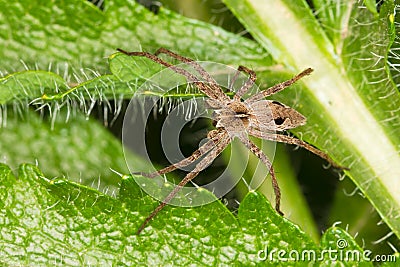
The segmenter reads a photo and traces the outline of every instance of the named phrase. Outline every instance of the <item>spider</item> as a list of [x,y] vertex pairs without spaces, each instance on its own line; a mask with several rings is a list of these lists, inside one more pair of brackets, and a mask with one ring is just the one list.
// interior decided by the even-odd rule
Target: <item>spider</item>
[[[213,116],[215,129],[210,131],[207,135],[208,141],[204,144],[190,156],[178,162],[153,173],[134,173],[150,178],[165,174],[188,165],[199,160],[195,167],[184,178],[154,210],[145,220],[139,228],[137,234],[141,233],[146,226],[175,196],[186,184],[192,180],[216,158],[231,142],[236,137],[256,156],[268,167],[275,196],[275,210],[283,216],[280,206],[281,193],[272,164],[264,152],[249,139],[248,135],[267,140],[293,144],[304,148],[324,159],[336,168],[347,169],[336,164],[328,155],[302,140],[276,132],[280,132],[306,124],[306,118],[295,110],[277,101],[263,99],[283,90],[305,76],[310,75],[314,69],[308,68],[295,76],[291,79],[275,85],[257,93],[244,100],[241,99],[247,91],[253,86],[256,80],[256,73],[247,67],[239,66],[230,84],[232,85],[241,71],[248,75],[248,79],[234,95],[232,99],[226,95],[211,75],[197,62],[189,58],[184,57],[164,48],[160,48],[153,54],[146,52],[128,52],[118,48],[118,51],[129,56],[142,56],[162,65],[186,77],[188,81],[194,83],[201,92],[208,96],[206,103],[210,109],[214,110]],[[198,72],[202,80],[186,70],[165,61],[158,57],[159,54],[165,54],[191,66]]]

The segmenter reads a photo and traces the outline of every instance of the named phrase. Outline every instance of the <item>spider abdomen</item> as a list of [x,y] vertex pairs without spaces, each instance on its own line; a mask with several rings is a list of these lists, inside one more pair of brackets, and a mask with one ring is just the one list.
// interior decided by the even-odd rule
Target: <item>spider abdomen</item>
[[306,118],[301,114],[294,109],[281,103],[277,101],[265,100],[261,100],[249,104],[250,110],[250,123],[252,127],[262,130],[277,131],[282,131],[300,126],[306,124]]

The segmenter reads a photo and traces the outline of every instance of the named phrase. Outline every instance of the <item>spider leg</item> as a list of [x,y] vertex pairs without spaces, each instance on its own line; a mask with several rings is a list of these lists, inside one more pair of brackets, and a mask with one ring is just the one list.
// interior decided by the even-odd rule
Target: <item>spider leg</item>
[[275,85],[252,96],[246,100],[246,102],[251,103],[258,101],[266,97],[274,94],[280,91],[293,84],[305,76],[310,75],[313,70],[314,69],[308,68],[303,71],[295,76],[291,79]]
[[139,228],[137,234],[139,235],[148,223],[166,206],[185,185],[196,177],[199,173],[201,171],[206,167],[226,148],[230,142],[230,139],[226,131],[225,132],[220,143],[212,150],[210,152],[207,156],[200,161],[192,171],[185,176],[185,177],[169,194],[153,211],[145,220]]
[[132,174],[136,174],[149,178],[153,178],[158,176],[164,174],[171,172],[177,169],[177,168],[181,168],[186,166],[192,163],[215,147],[217,145],[224,133],[219,130],[212,130],[214,131],[210,131],[208,135],[210,139],[198,149],[194,151],[192,155],[176,163],[162,169],[158,171],[150,173],[138,172]]
[[[238,68],[238,72],[235,74],[234,79],[236,80],[239,72],[244,72],[249,75],[249,78],[248,79],[242,87],[238,90],[234,96],[234,101],[240,101],[240,100],[243,96],[254,84],[256,80],[256,73],[252,70],[248,68],[243,66],[239,66]],[[235,81],[231,82],[232,86]]]
[[249,134],[262,139],[291,144],[297,145],[304,148],[325,160],[334,167],[340,169],[349,170],[349,168],[341,166],[337,164],[325,153],[311,145],[297,138],[281,134],[271,133],[265,133],[255,129],[249,129]]
[[266,165],[269,170],[271,177],[272,184],[275,196],[275,209],[279,214],[283,216],[284,215],[280,208],[281,193],[280,188],[275,175],[275,171],[274,170],[271,162],[261,149],[259,148],[246,136],[240,135],[242,136],[238,136],[240,141],[256,156]]
[[229,85],[228,86],[228,91],[231,92],[233,91],[233,88],[234,84],[236,81],[240,73],[239,69],[237,69],[234,75],[230,81]]
[[165,48],[159,48],[155,53],[154,55],[158,56],[160,54],[165,54],[170,56],[182,62],[187,63],[193,67],[200,75],[211,87],[218,99],[226,101],[230,99],[226,95],[222,90],[215,80],[199,63],[192,59],[185,57],[184,57],[169,50]]
[[220,87],[214,88],[210,88],[210,85],[200,80],[194,75],[188,71],[182,68],[176,66],[161,59],[155,55],[148,52],[129,52],[118,48],[116,50],[129,56],[140,56],[148,58],[153,61],[166,67],[183,76],[187,78],[189,82],[193,82],[199,89],[201,91],[205,94],[211,98],[218,100],[229,100],[229,97],[224,94]]

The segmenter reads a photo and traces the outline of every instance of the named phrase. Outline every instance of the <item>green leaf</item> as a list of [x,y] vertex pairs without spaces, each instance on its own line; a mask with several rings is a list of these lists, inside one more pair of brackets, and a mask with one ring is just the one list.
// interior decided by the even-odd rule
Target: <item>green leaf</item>
[[[209,24],[187,18],[163,8],[155,15],[134,1],[115,0],[106,2],[104,13],[85,0],[77,0],[67,3],[62,2],[36,3],[31,1],[29,5],[0,0],[0,4],[7,13],[0,17],[0,22],[5,32],[16,34],[0,35],[0,54],[2,58],[0,69],[2,73],[15,72],[0,79],[0,103],[16,102],[21,99],[35,100],[35,103],[42,103],[41,99],[46,100],[73,100],[84,106],[84,100],[122,99],[130,98],[141,83],[137,76],[128,73],[130,68],[118,69],[111,62],[111,70],[115,75],[103,75],[108,70],[103,58],[114,52],[117,47],[133,51],[139,50],[143,47],[155,49],[162,47],[173,47],[175,51],[198,59],[211,60],[228,64],[244,64],[250,66],[263,66],[272,64],[271,58],[257,43]],[[27,25],[35,31],[19,31]],[[141,72],[145,69],[142,64],[136,63]],[[206,41],[209,47],[206,51],[203,45]],[[34,71],[34,69],[47,70],[55,72]],[[36,40],[34,45],[29,45],[32,39]],[[20,70],[30,69],[29,73]],[[126,73],[130,82],[126,82]],[[30,14],[22,17],[21,14]]]
[[[313,67],[315,72],[301,82],[306,86],[301,90],[286,90],[274,98],[290,104],[308,117],[307,125],[293,131],[302,135],[303,139],[325,151],[342,165],[351,168],[345,173],[352,179],[374,206],[385,221],[397,236],[400,236],[400,194],[399,190],[400,158],[398,151],[400,133],[399,129],[400,119],[398,108],[400,104],[399,92],[388,75],[386,58],[391,44],[390,28],[393,21],[387,19],[393,15],[393,2],[384,2],[378,18],[357,2],[348,3],[344,15],[328,17],[332,20],[337,20],[333,25],[340,25],[342,40],[329,39],[320,23],[314,16],[305,1],[275,1],[267,6],[255,1],[249,0],[240,2],[225,0],[229,7],[238,17],[257,41],[270,52],[277,62],[296,72],[308,67]],[[338,7],[346,4],[336,1]],[[329,9],[329,5],[320,7]]]
[[[277,252],[281,250],[286,251],[285,257],[294,256],[296,251],[300,253],[312,251],[317,255],[322,252],[298,227],[276,213],[263,196],[254,192],[249,193],[240,206],[236,219],[219,200],[198,208],[184,208],[167,206],[145,229],[139,237],[134,233],[145,217],[158,204],[140,190],[132,177],[123,176],[120,193],[116,200],[95,190],[58,178],[51,180],[47,178],[33,165],[21,165],[18,170],[18,180],[7,165],[0,164],[0,189],[1,221],[0,255],[3,261],[10,265],[51,265],[55,262],[64,266],[108,265],[113,266],[164,265],[175,264],[181,266],[191,264],[212,266],[219,265],[228,265],[239,262],[246,266],[270,262],[277,266],[286,266],[284,261],[279,261]],[[340,237],[359,253],[363,252],[346,233],[338,228],[333,228],[324,235],[321,249],[331,247]],[[347,266],[353,266],[344,261],[337,260]],[[211,194],[202,189],[200,194]],[[333,262],[325,258],[326,263]],[[304,266],[301,261],[298,266]]]
[[349,266],[373,266],[371,262],[373,260],[373,256],[370,251],[365,251],[361,253],[362,249],[346,231],[337,227],[330,227],[324,234],[321,240],[321,248],[323,252],[321,253],[324,257],[324,260],[320,262],[322,266],[328,266],[328,264],[331,264],[333,259],[338,259],[339,261],[343,261]]
[[[86,74],[78,73],[80,69],[102,72],[106,71],[107,67],[104,63],[104,57],[112,53],[119,47],[127,50],[138,51],[142,47],[156,49],[160,47],[173,48],[177,52],[200,59],[211,59],[220,62],[240,62],[257,65],[266,64],[272,60],[258,44],[215,26],[195,20],[189,19],[163,8],[156,15],[134,1],[120,0],[106,1],[103,12],[86,0],[54,1],[44,3],[38,0],[32,1],[28,4],[23,1],[9,1],[1,0],[0,23],[0,57],[2,58],[0,70],[4,73],[31,69],[51,70],[63,76],[69,82],[79,79],[85,79]],[[208,43],[209,49],[204,50],[204,43]]]
[[377,9],[376,4],[377,6],[377,2],[372,0],[364,0],[364,2],[365,6],[369,9],[368,10],[376,15],[378,15]]
[[0,54],[2,58],[2,70],[15,71],[27,67],[31,69],[59,69],[62,73],[65,69],[72,68],[78,69],[82,66],[99,66],[104,52],[104,46],[100,40],[102,27],[105,20],[103,13],[88,1],[74,0],[67,2],[49,2],[33,1],[29,2],[23,1],[1,1],[2,10],[0,14],[1,36],[1,44]]
[[360,194],[356,186],[348,178],[340,183],[338,188],[335,193],[335,198],[333,202],[329,216],[328,224],[338,224],[339,221],[341,226],[346,227],[346,231],[350,234],[357,237],[356,239],[359,243],[362,239],[364,251],[366,249],[384,254],[393,254],[393,248],[387,245],[388,243],[395,244],[397,243],[397,238],[386,224],[382,224],[380,216],[372,206],[370,202]]
[[[112,170],[122,173],[127,171],[124,155],[119,141],[97,122],[73,110],[70,110],[69,119],[67,112],[61,112],[52,115],[51,120],[43,119],[33,112],[23,112],[22,117],[8,111],[7,124],[0,129],[0,134],[4,142],[0,142],[0,149],[2,153],[2,158],[15,169],[22,162],[37,163],[48,177],[64,176],[74,181],[101,188],[108,187],[111,192],[116,189],[120,178],[115,175]],[[142,159],[126,151],[125,155],[131,162],[135,162],[139,168],[145,166]]]
[[395,267],[397,266],[400,259],[400,254],[398,253],[393,254],[395,255],[385,256],[379,261],[383,262],[382,267]]
[[400,6],[396,5],[398,6],[395,6],[395,11],[396,13],[391,16],[389,16],[389,21],[391,22],[391,26],[390,31],[392,35],[392,45],[388,55],[388,62],[393,80],[398,88],[399,88],[400,82],[400,78],[399,69],[398,67],[400,63],[400,52],[399,54],[400,47],[400,43],[397,37],[396,33],[398,33],[400,28],[400,16],[398,15],[396,16],[400,10]]
[[0,104],[5,104],[8,102],[16,102],[24,100],[28,98],[33,99],[42,95],[46,93],[47,90],[51,90],[51,92],[61,90],[65,90],[66,86],[65,81],[59,76],[55,74],[50,72],[40,71],[25,71],[23,72],[15,73],[0,79]]
[[[284,212],[286,217],[292,222],[297,224],[309,235],[317,242],[320,238],[316,224],[309,209],[295,176],[294,171],[291,165],[287,154],[282,145],[277,145],[258,140],[252,140],[260,147],[264,147],[263,151],[274,163],[274,169],[278,175],[278,182],[281,189],[282,198],[281,201],[281,208]],[[247,167],[242,177],[246,180],[246,184],[237,184],[238,190],[242,193],[242,197],[248,193],[249,189],[254,189],[266,196],[269,196],[270,203],[274,203],[274,191],[273,193],[270,177],[266,166],[246,148],[239,142],[233,142],[231,146],[235,146],[236,155],[233,155],[229,152],[225,153],[227,160],[229,160],[228,170],[234,174],[241,173],[241,162],[247,162]],[[259,188],[255,188],[254,181],[263,181]]]

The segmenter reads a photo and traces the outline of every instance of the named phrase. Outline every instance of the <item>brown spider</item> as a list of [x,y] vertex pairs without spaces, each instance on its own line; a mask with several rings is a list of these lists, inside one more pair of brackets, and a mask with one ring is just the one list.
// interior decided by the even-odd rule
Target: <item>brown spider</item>
[[[243,66],[239,66],[237,72],[233,78],[231,84],[236,80],[240,71],[249,75],[248,79],[236,93],[232,99],[226,95],[214,79],[200,64],[193,60],[179,55],[164,48],[160,48],[153,54],[146,52],[128,52],[121,49],[116,50],[130,56],[144,56],[184,76],[198,87],[198,89],[209,97],[206,101],[209,107],[214,110],[214,117],[216,129],[209,132],[207,136],[209,140],[190,156],[174,164],[153,173],[140,173],[140,175],[151,178],[168,173],[177,169],[191,164],[204,155],[192,171],[188,173],[185,177],[162,202],[145,220],[136,233],[139,234],[153,217],[164,208],[187,183],[193,179],[205,168],[227,147],[234,137],[238,138],[241,142],[265,164],[269,170],[275,195],[275,208],[278,213],[283,215],[280,209],[281,192],[271,163],[267,156],[248,138],[248,134],[262,139],[281,142],[300,146],[328,161],[332,166],[342,169],[346,169],[334,163],[328,155],[307,143],[297,138],[277,133],[303,125],[306,123],[306,118],[295,110],[279,102],[271,100],[265,100],[264,98],[279,92],[314,71],[309,67],[291,79],[273,86],[255,94],[242,101],[243,95],[253,86],[256,80],[255,72]],[[157,56],[162,53],[170,56],[193,67],[200,75],[204,81],[199,80],[196,76],[184,69],[166,62]]]

